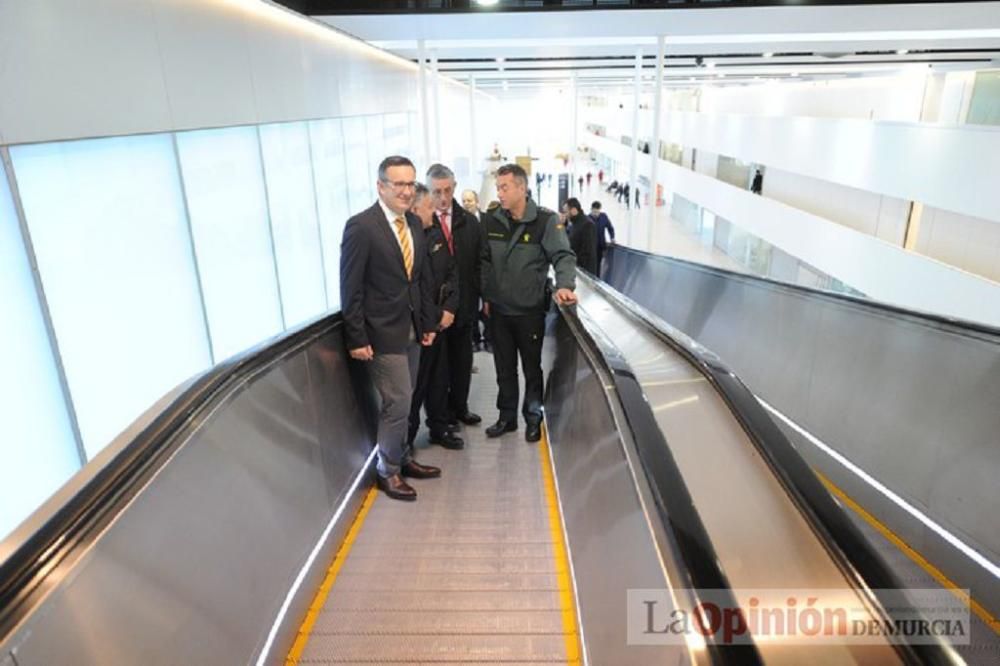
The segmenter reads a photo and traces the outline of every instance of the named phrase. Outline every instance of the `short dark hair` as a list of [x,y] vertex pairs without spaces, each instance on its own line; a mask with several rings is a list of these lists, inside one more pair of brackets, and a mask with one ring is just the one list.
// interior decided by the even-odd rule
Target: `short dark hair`
[[379,165],[378,170],[378,179],[384,182],[387,182],[387,172],[388,168],[400,166],[407,166],[412,168],[416,171],[413,162],[407,157],[399,155],[392,155],[383,159]]
[[526,171],[519,165],[514,163],[509,163],[501,166],[497,171],[497,176],[510,175],[527,187],[527,181],[528,179]]
[[566,200],[566,205],[570,208],[574,208],[582,213],[583,210],[580,202],[576,197],[571,197]]
[[600,201],[594,201],[591,206],[592,209],[596,209],[600,210],[602,206]]

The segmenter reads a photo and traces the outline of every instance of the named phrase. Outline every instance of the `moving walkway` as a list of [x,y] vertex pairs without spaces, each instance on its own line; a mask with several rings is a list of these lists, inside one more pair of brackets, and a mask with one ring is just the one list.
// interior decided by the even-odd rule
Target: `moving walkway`
[[[479,663],[647,664],[652,663],[962,663],[962,656],[944,640],[807,645],[750,634],[733,641],[689,634],[668,642],[644,630],[644,602],[656,597],[691,615],[705,602],[736,606],[741,590],[824,590],[871,621],[891,621],[894,612],[882,590],[901,587],[896,577],[746,386],[714,354],[621,294],[581,275],[580,304],[551,315],[546,339],[546,436],[540,445],[526,444],[519,432],[488,441],[479,429],[465,429],[466,450],[421,449],[419,460],[444,467],[443,479],[417,482],[417,503],[388,502],[372,490],[376,395],[363,369],[346,361],[339,315],[323,318],[219,365],[165,397],[0,545],[0,665],[5,666],[77,664]],[[489,355],[478,355],[472,409],[490,415],[496,390]]]

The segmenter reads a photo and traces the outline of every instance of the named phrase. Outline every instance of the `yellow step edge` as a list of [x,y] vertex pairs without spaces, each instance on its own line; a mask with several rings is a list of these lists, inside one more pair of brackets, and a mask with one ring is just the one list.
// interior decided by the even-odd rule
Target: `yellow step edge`
[[948,590],[957,598],[968,605],[973,612],[989,627],[1000,636],[1000,622],[983,605],[976,601],[923,556],[855,501],[818,470],[813,471],[829,491],[887,539],[941,585]]
[[567,658],[567,663],[574,666],[582,663],[579,637],[569,562],[563,535],[562,523],[555,483],[549,452],[547,429],[543,423],[539,450],[549,521],[549,527],[553,542],[564,639]]
[[294,642],[285,660],[286,666],[297,666],[307,644],[316,621],[325,604],[330,591],[360,531],[366,517],[377,496],[377,489],[373,486],[368,492],[352,524],[311,604]]

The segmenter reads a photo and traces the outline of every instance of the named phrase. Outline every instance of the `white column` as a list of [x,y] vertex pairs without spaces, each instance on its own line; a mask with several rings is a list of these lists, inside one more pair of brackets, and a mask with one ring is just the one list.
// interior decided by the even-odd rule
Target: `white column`
[[[642,48],[636,51],[634,74],[633,99],[632,131],[631,132],[632,148],[630,155],[629,180],[634,190],[638,185],[638,175],[637,170],[639,109],[641,90],[642,66]],[[632,224],[631,219],[624,227],[626,232],[624,242],[627,245],[631,244],[631,230]]]
[[441,119],[442,113],[440,101],[440,77],[438,67],[437,53],[436,50],[431,52],[431,64],[433,76],[433,89],[434,103],[435,149],[436,155],[435,160],[440,161],[444,159],[441,140]]
[[429,124],[428,97],[425,64],[425,44],[423,38],[418,41],[418,61],[419,65],[418,74],[419,83],[418,90],[420,101],[420,111],[422,126],[422,147],[423,151],[422,160],[424,170],[430,163],[430,147]]
[[[571,166],[574,173],[576,169],[577,149],[579,144],[578,137],[578,99],[579,95],[578,80],[578,73],[574,71],[572,74],[572,93],[573,97],[572,104],[572,133]],[[575,184],[575,175],[571,172],[571,179]],[[578,191],[577,196],[581,195]]]
[[652,251],[655,228],[656,205],[657,201],[656,190],[657,186],[661,124],[663,73],[663,64],[665,53],[665,37],[661,34],[657,39],[657,51],[654,106],[653,110],[654,116],[653,138],[650,150],[651,164],[650,187],[650,202],[647,207],[648,213],[647,241],[646,246],[647,251]]
[[[478,161],[475,96],[476,90],[476,81],[474,75],[469,75],[469,126],[470,130],[469,153],[469,176],[472,178],[478,175]],[[475,182],[477,188],[479,183]]]

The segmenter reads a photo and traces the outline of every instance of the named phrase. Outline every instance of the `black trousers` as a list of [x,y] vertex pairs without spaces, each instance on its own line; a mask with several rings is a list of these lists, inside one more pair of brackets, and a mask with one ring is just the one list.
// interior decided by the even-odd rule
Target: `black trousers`
[[421,408],[425,407],[428,419],[428,426],[432,434],[440,435],[446,431],[448,421],[447,398],[448,394],[447,349],[447,340],[442,336],[438,336],[432,346],[420,348],[420,357],[416,380],[412,397],[408,423],[408,441],[411,445],[419,429]]
[[539,423],[542,419],[543,377],[541,366],[541,353],[544,335],[545,313],[512,316],[493,312],[492,317],[493,353],[499,391],[497,401],[501,421],[516,421],[519,386],[517,364],[519,355],[525,378],[525,394],[521,412],[528,423]]
[[605,254],[606,246],[602,246],[598,245],[596,250],[597,264],[597,271],[596,275],[599,279],[601,276],[603,259]]
[[447,378],[447,410],[451,416],[457,417],[468,413],[468,402],[471,380],[471,371],[473,363],[472,334],[473,321],[460,325],[454,325],[445,330],[443,335],[446,344],[447,364],[447,372],[443,373]]

